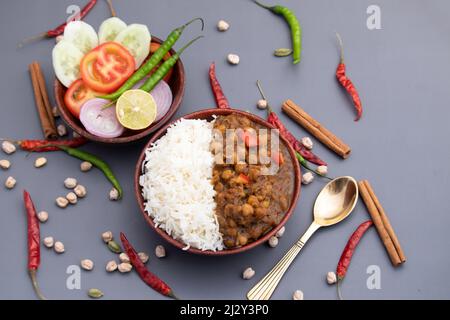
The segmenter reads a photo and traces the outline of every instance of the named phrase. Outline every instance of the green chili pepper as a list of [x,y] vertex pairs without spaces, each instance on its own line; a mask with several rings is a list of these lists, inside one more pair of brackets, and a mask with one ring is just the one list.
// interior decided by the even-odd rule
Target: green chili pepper
[[111,169],[108,164],[96,156],[87,152],[77,149],[65,146],[52,144],[47,144],[49,145],[44,145],[37,147],[30,152],[44,148],[53,147],[58,148],[66,153],[71,156],[77,158],[81,160],[90,162],[94,166],[103,172],[105,176],[119,192],[119,198],[121,198],[123,193],[122,187],[121,187],[119,182],[113,173]]
[[291,31],[292,44],[293,56],[293,63],[295,64],[299,63],[301,59],[302,39],[302,30],[298,20],[295,15],[293,11],[292,11],[286,7],[280,5],[270,6],[264,5],[255,0],[253,0],[256,4],[276,14],[281,16],[285,19],[289,26]]
[[177,41],[179,39],[185,28],[195,21],[200,20],[202,23],[202,31],[204,28],[204,22],[202,18],[195,18],[182,26],[175,29],[171,32],[167,38],[145,64],[140,67],[116,92],[106,95],[99,96],[99,98],[111,100],[116,100],[126,91],[130,89],[153,70]]
[[301,166],[308,170],[309,171],[313,172],[315,174],[320,175],[318,176],[331,180],[333,179],[327,176],[322,174],[321,174],[315,170],[312,169],[309,165],[307,161],[299,152],[295,152],[296,154],[296,156]]
[[197,40],[204,36],[199,36],[192,40],[178,51],[178,52],[173,55],[162,64],[155,73],[150,76],[150,77],[139,89],[149,92],[158,84],[175,64],[184,50]]

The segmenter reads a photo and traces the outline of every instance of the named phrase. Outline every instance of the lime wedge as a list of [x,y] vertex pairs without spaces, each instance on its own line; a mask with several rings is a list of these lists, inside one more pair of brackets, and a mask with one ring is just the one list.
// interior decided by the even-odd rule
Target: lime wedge
[[129,90],[123,93],[118,100],[116,106],[116,115],[120,123],[126,128],[133,130],[141,130],[150,126],[155,120],[157,113],[157,105],[152,95],[145,91],[138,89],[132,89],[134,90]]

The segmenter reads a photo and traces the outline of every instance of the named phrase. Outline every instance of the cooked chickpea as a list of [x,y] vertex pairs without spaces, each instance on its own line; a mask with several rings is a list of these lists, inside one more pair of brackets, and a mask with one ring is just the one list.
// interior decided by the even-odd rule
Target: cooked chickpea
[[247,166],[246,164],[236,164],[234,167],[236,172],[239,173],[243,173],[245,170]]
[[247,237],[243,235],[239,235],[237,238],[237,239],[239,243],[239,245],[243,245],[247,244],[248,240],[248,238]]
[[264,200],[262,203],[262,207],[265,208],[269,208],[270,204],[270,200]]
[[229,180],[233,175],[233,174],[232,170],[226,169],[228,170],[224,170],[221,175],[222,179],[227,180]]
[[253,214],[254,212],[254,211],[253,207],[249,204],[244,204],[242,207],[242,213],[244,216],[248,216]]
[[258,206],[259,202],[256,196],[252,195],[250,195],[247,201],[247,203],[255,207]]
[[267,213],[267,209],[265,208],[260,207],[255,210],[255,214],[256,216],[262,218],[260,217],[264,217]]

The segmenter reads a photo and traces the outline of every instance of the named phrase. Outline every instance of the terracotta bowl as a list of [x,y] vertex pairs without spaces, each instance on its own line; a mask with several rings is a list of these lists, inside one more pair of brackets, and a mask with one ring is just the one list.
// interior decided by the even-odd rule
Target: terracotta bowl
[[[66,89],[56,78],[54,85],[54,91],[57,105],[60,114],[62,118],[67,124],[71,128],[80,135],[92,141],[108,144],[121,144],[133,142],[141,139],[156,131],[163,126],[170,120],[180,107],[184,95],[185,85],[185,73],[183,63],[179,59],[174,68],[169,85],[173,94],[173,101],[169,110],[163,118],[146,129],[137,131],[130,130],[126,130],[122,136],[115,138],[104,138],[93,135],[86,130],[79,120],[70,113],[64,102],[64,97]],[[153,36],[151,41],[161,44],[161,40]],[[173,49],[169,52],[173,55],[175,52]]]
[[[296,158],[294,150],[290,146],[284,138],[280,137],[281,141],[288,148],[293,164],[295,178],[293,195],[291,200],[291,204],[284,217],[280,223],[274,228],[256,241],[244,246],[231,249],[225,249],[221,251],[204,251],[193,248],[186,250],[188,252],[201,255],[216,256],[220,256],[234,254],[249,250],[267,241],[272,236],[285,224],[292,214],[299,198],[301,186],[301,173],[299,164]],[[138,160],[135,171],[134,183],[136,196],[140,210],[144,218],[153,230],[154,230],[164,239],[176,247],[181,249],[185,247],[185,244],[174,239],[170,236],[162,229],[156,227],[152,219],[144,210],[144,201],[141,188],[139,184],[139,179],[142,173],[142,165],[145,158],[145,151],[153,143],[166,134],[166,130],[173,122],[160,129],[160,130],[153,135],[144,148]],[[274,129],[270,124],[261,118],[249,113],[233,109],[206,109],[186,115],[182,118],[189,119],[201,119],[212,120],[214,115],[228,115],[233,113],[243,117],[247,117],[251,120],[267,128]]]

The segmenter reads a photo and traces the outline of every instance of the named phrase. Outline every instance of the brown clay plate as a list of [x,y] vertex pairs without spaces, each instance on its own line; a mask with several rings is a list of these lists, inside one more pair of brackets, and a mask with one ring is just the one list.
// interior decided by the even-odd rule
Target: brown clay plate
[[[285,224],[292,214],[296,206],[300,194],[301,184],[301,174],[300,167],[295,155],[295,152],[285,139],[280,136],[281,141],[287,148],[290,154],[293,163],[295,179],[293,195],[291,200],[291,204],[281,222],[274,228],[256,241],[241,247],[230,249],[225,249],[221,251],[203,251],[195,248],[191,248],[185,251],[195,254],[213,256],[220,256],[234,254],[249,250],[267,241],[272,236]],[[173,245],[178,248],[183,249],[185,244],[172,238],[162,229],[156,227],[151,217],[144,211],[144,201],[139,183],[139,179],[142,173],[142,165],[145,158],[145,153],[146,149],[160,138],[165,135],[167,128],[174,122],[168,124],[155,133],[145,146],[136,164],[134,181],[135,187],[135,193],[141,213],[151,228],[157,232],[160,236]],[[261,118],[249,113],[234,109],[206,109],[186,115],[183,119],[199,119],[212,120],[214,115],[228,115],[232,113],[246,117],[258,124],[273,130],[274,127]]]
[[[123,144],[133,142],[141,139],[156,131],[167,123],[173,116],[180,107],[184,95],[185,85],[185,76],[184,67],[182,61],[179,59],[175,65],[169,85],[172,91],[173,97],[172,105],[164,117],[158,122],[143,130],[136,131],[126,130],[122,136],[115,138],[104,138],[93,135],[87,131],[78,119],[72,115],[65,105],[64,98],[66,89],[56,78],[54,85],[54,92],[59,113],[68,126],[80,135],[92,141],[108,144]],[[161,40],[153,36],[151,41],[161,44]],[[173,49],[170,52],[172,55],[176,53]]]

